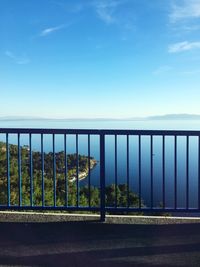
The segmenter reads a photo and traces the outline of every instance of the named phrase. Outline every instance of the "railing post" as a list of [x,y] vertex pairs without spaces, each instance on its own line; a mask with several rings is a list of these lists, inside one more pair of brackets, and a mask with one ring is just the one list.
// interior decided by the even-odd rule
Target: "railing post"
[[100,219],[103,223],[105,220],[105,137],[104,133],[101,133],[100,136],[100,214]]

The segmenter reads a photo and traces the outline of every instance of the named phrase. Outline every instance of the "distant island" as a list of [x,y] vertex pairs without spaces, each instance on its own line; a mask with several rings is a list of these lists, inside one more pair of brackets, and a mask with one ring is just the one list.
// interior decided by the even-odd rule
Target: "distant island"
[[200,120],[200,115],[194,114],[168,114],[164,115],[156,116],[150,116],[146,118],[149,120]]

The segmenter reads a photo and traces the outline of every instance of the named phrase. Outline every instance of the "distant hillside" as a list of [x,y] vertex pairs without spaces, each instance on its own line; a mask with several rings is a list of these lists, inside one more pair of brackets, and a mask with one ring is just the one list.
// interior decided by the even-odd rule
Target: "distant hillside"
[[149,120],[200,120],[200,115],[194,114],[168,114],[164,115],[158,116],[152,116],[146,118]]
[[59,122],[66,121],[72,121],[70,122],[77,121],[92,121],[90,122],[97,121],[137,121],[156,120],[200,120],[200,115],[196,114],[168,114],[164,115],[158,115],[146,117],[141,117],[113,118],[47,118],[39,117],[11,116],[0,116],[0,121],[61,121]]
[[0,121],[16,121],[31,120],[40,120],[44,118],[37,117],[21,116],[0,116]]

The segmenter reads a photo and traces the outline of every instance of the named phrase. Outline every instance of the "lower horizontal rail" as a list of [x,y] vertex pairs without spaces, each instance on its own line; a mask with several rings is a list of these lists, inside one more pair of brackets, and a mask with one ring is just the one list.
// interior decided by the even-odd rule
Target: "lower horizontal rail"
[[150,209],[146,208],[125,208],[121,207],[117,208],[107,207],[105,208],[106,212],[145,212],[150,213],[154,212],[156,213],[165,212],[184,212],[189,213],[200,212],[200,209],[196,208],[187,209],[181,208],[173,209],[175,208],[167,208],[163,209],[157,208]]
[[[54,206],[44,206],[46,207],[38,206],[11,206],[1,205],[0,208],[0,210],[40,210],[44,211],[48,210],[67,211],[86,211],[95,212],[93,211],[100,212],[102,208],[98,207],[72,207],[58,206],[52,207]],[[150,209],[146,208],[131,208],[119,207],[115,208],[111,207],[105,207],[105,212],[141,212],[154,213],[167,212],[184,212],[189,213],[196,212],[200,212],[200,209],[196,208],[192,208],[188,209],[180,208],[175,209],[173,208],[167,208],[163,209],[157,208]]]

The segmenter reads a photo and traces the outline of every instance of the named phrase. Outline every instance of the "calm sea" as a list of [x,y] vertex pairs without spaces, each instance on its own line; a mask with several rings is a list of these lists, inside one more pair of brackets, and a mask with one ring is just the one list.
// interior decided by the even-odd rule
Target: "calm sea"
[[[71,120],[18,120],[10,121],[0,121],[0,128],[43,128],[86,129],[134,129],[157,130],[200,130],[200,120],[160,120],[126,121],[112,120],[108,121],[78,120],[73,121]],[[177,137],[177,206],[185,208],[186,202],[186,137]],[[198,140],[196,136],[189,139],[189,207],[193,208],[197,207],[198,199]],[[166,137],[165,142],[165,183],[166,207],[174,207],[174,181],[175,177],[174,172],[174,137]],[[153,138],[153,177],[154,207],[159,206],[162,201],[162,181],[163,177],[162,154],[162,138],[158,136]],[[150,205],[150,137],[146,136],[142,136],[141,141],[141,153],[142,165],[141,163],[142,197],[146,205]],[[138,137],[131,136],[129,143],[129,172],[131,189],[135,192],[139,190]],[[126,183],[127,175],[127,145],[125,136],[118,136],[117,141],[117,171],[118,183]],[[115,143],[114,136],[106,136],[106,184],[114,183],[115,177]],[[99,138],[95,136],[91,136],[91,155],[99,161]],[[79,136],[79,153],[83,155],[87,155],[88,140],[86,136]],[[91,171],[91,181],[94,186],[99,186],[100,174],[99,164]],[[75,153],[76,149],[75,136],[67,136],[67,153]],[[48,135],[44,135],[44,150],[47,152],[52,151],[52,136]],[[62,135],[56,135],[56,151],[60,151],[64,150],[64,139]],[[33,150],[40,151],[40,135],[33,135]],[[21,145],[28,145],[28,135],[21,135]],[[9,138],[10,143],[17,144],[17,135],[10,135]],[[0,140],[5,142],[5,135],[0,134]],[[88,180],[87,178],[80,183],[87,186]]]

